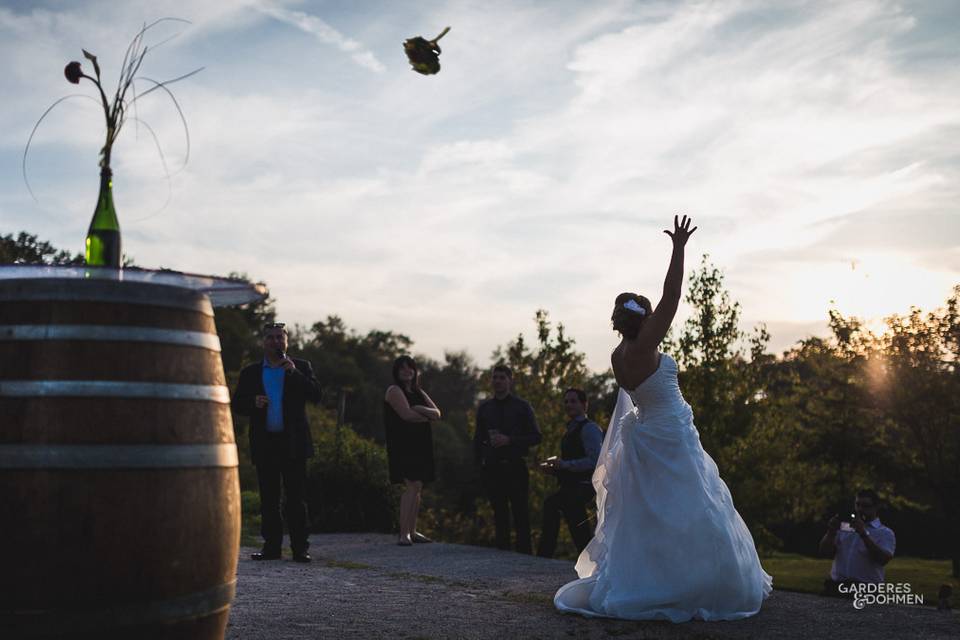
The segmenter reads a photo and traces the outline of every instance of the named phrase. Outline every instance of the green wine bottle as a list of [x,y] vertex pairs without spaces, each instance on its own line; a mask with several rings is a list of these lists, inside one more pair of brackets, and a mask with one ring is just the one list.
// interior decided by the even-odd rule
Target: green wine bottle
[[88,266],[100,266],[118,268],[122,267],[121,240],[120,229],[112,198],[112,170],[107,166],[101,170],[101,178],[98,202],[86,236],[85,253],[85,261]]

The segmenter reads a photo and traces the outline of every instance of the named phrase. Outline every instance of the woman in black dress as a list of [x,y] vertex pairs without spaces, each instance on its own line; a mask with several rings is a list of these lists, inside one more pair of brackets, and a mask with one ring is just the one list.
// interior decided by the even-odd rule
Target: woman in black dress
[[420,503],[423,483],[434,480],[434,464],[430,421],[439,419],[441,415],[439,409],[419,385],[419,373],[414,360],[408,356],[401,356],[393,363],[393,384],[386,390],[384,406],[385,432],[391,482],[406,485],[401,498],[399,517],[400,530],[399,545],[408,546],[414,543],[424,543],[432,541],[416,531],[416,521]]

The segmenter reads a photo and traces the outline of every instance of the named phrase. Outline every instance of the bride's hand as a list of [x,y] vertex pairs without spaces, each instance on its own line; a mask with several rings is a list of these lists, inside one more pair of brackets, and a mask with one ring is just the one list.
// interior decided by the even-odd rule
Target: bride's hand
[[682,220],[678,220],[678,216],[674,216],[674,231],[664,230],[664,232],[672,238],[674,245],[684,246],[689,238],[698,227],[689,228],[693,220],[684,215]]

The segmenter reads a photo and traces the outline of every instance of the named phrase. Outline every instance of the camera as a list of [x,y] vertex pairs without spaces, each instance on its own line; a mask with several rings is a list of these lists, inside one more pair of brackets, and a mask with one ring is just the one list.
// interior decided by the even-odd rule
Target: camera
[[558,460],[558,456],[551,456],[540,463],[539,466],[543,468],[553,468],[556,464]]
[[850,524],[856,517],[855,513],[851,513],[846,516],[841,516],[840,531],[851,531],[853,530]]

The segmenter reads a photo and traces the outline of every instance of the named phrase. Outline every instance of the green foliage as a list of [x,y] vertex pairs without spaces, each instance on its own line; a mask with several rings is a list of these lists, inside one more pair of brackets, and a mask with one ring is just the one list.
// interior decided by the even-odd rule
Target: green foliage
[[317,453],[308,463],[307,476],[308,510],[311,530],[317,532],[350,531],[370,531],[391,532],[395,530],[399,504],[397,490],[389,481],[386,452],[383,446],[361,436],[346,426],[337,427],[335,415],[328,411],[308,406],[308,416]]
[[699,269],[689,274],[686,300],[693,312],[675,339],[673,334],[663,347],[674,354],[681,369],[679,377],[683,395],[693,409],[695,422],[704,447],[717,463],[735,498],[738,509],[753,532],[757,544],[763,548],[777,548],[780,542],[766,527],[770,514],[778,508],[780,496],[769,491],[768,480],[777,470],[764,467],[781,453],[778,440],[770,429],[760,426],[771,416],[766,377],[772,360],[765,354],[769,335],[761,324],[748,336],[739,329],[740,306],[725,289],[723,274],[704,255]]
[[676,344],[677,360],[681,370],[680,382],[685,398],[693,408],[697,426],[705,447],[714,456],[722,471],[732,464],[737,440],[746,436],[753,426],[755,402],[761,390],[757,367],[763,363],[762,357],[769,337],[763,326],[757,328],[751,340],[750,360],[746,360],[741,344],[747,337],[739,330],[740,304],[732,301],[724,285],[723,273],[709,262],[709,257],[704,255],[699,270],[690,273],[685,301],[694,309],[692,315],[684,324]]
[[[262,359],[262,347],[261,330],[265,323],[276,321],[275,301],[268,295],[266,299],[255,303],[236,307],[220,307],[215,309],[215,321],[220,342],[224,370],[229,374],[236,374],[246,364]],[[246,274],[231,272],[228,277],[249,279]]]
[[567,419],[562,403],[562,392],[569,387],[583,387],[588,375],[584,354],[574,349],[575,340],[566,336],[563,325],[559,324],[554,332],[546,310],[537,310],[535,317],[537,339],[533,349],[529,347],[523,335],[519,335],[504,348],[498,346],[493,355],[493,361],[507,364],[513,371],[513,389],[515,394],[529,402],[534,409],[538,424],[543,435],[543,440],[539,448],[544,458],[557,453]]
[[678,342],[679,350],[679,363],[685,368],[701,367],[709,371],[720,368],[730,361],[735,352],[735,344],[741,335],[738,326],[740,314],[740,303],[731,301],[729,293],[724,287],[723,273],[710,263],[708,254],[704,254],[698,271],[692,272],[688,280],[688,292],[684,298],[693,308],[693,314],[685,322]]
[[[725,288],[723,274],[705,258],[690,276],[686,297],[694,313],[662,346],[679,361],[681,390],[692,407],[705,449],[713,456],[761,550],[813,548],[829,515],[850,506],[854,490],[868,485],[877,488],[894,518],[900,547],[912,553],[953,555],[953,575],[960,575],[956,540],[960,539],[960,295],[957,285],[941,310],[890,316],[883,334],[873,335],[860,320],[829,311],[830,336],[804,339],[778,357],[766,352],[769,336],[761,324],[748,335],[739,330],[740,307]],[[325,390],[325,408],[309,409],[318,453],[308,468],[311,521],[315,531],[393,530],[397,511],[397,489],[389,485],[383,439],[383,399],[395,357],[413,351],[411,338],[391,331],[355,332],[337,315],[308,327],[291,327],[291,353],[310,360]],[[418,355],[422,385],[442,409],[443,419],[433,424],[437,480],[426,488],[419,528],[443,540],[488,544],[493,540],[492,514],[473,464],[472,440],[477,402],[490,382],[466,353],[447,353],[441,363]],[[611,372],[591,373],[561,323],[554,327],[543,309],[535,315],[535,337],[531,342],[522,334],[494,352],[494,360],[508,363],[514,370],[515,393],[532,403],[544,438],[533,459],[557,454],[566,421],[560,394],[571,385],[584,388],[590,398],[590,416],[604,428],[618,392]],[[260,327],[277,316],[272,299],[245,308],[217,308],[216,318],[226,376],[232,387],[242,365],[261,358]],[[0,263],[75,264],[83,260],[23,232],[0,237]],[[255,528],[256,473],[249,461],[246,418],[235,419],[246,536]],[[544,497],[555,489],[552,477],[531,473],[531,520],[536,537]],[[560,556],[574,555],[567,532],[561,528]],[[346,400],[342,415],[336,411],[340,396]]]
[[892,466],[908,470],[906,486],[914,485],[908,478],[917,479],[916,490],[937,508],[952,544],[953,576],[960,577],[960,555],[955,542],[960,539],[960,366],[960,285],[956,285],[944,308],[924,314],[914,307],[907,316],[894,315],[886,319],[888,331],[872,339],[871,348],[876,355],[875,366],[867,371],[866,384],[887,420]]
[[384,432],[382,406],[386,388],[392,383],[392,362],[400,355],[409,353],[412,342],[407,336],[389,331],[372,330],[363,336],[348,328],[339,316],[330,316],[324,321],[317,322],[309,328],[297,327],[291,336],[291,351],[312,362],[317,377],[323,388],[328,390],[327,399],[332,402],[336,389],[347,393],[343,420],[363,435],[384,443]]
[[[493,354],[493,361],[507,364],[513,371],[514,393],[531,404],[543,436],[542,443],[532,453],[533,462],[560,453],[560,445],[568,418],[563,408],[562,395],[564,390],[571,387],[583,388],[588,394],[588,400],[604,400],[613,388],[612,372],[591,376],[585,365],[585,355],[575,349],[575,340],[567,336],[561,323],[554,330],[546,310],[538,310],[535,315],[536,341],[531,349],[522,333],[504,347],[498,347]],[[536,471],[536,465],[530,475],[530,503],[531,523],[536,536],[542,517],[542,507],[545,498],[557,489],[556,478]],[[593,402],[589,415],[604,428],[608,419],[601,402]],[[562,526],[558,549],[570,553],[567,529]]]
[[67,251],[55,249],[48,241],[39,241],[37,236],[20,231],[15,238],[12,234],[0,235],[0,264],[32,264],[55,265],[84,265],[84,256],[80,254],[71,254]]
[[[772,575],[774,587],[779,590],[794,591],[818,594],[822,593],[824,579],[829,576],[832,560],[823,558],[813,558],[796,554],[774,553],[761,558],[761,562],[765,571]],[[950,575],[950,561],[924,559],[908,557],[896,557],[885,568],[885,580],[890,583],[910,583],[912,593],[924,594],[924,605],[929,606],[936,606],[939,588],[943,584],[951,584],[955,593],[960,586],[960,582]]]
[[[72,254],[68,251],[55,249],[48,241],[40,241],[36,235],[20,232],[14,237],[12,233],[0,237],[0,264],[46,265],[57,266],[73,266],[85,264],[85,258],[82,253]],[[136,267],[133,257],[124,255],[123,262],[123,267]]]
[[259,492],[255,490],[245,490],[241,492],[241,544],[249,546],[260,546],[261,542],[260,533],[261,518],[260,511],[261,504]]

